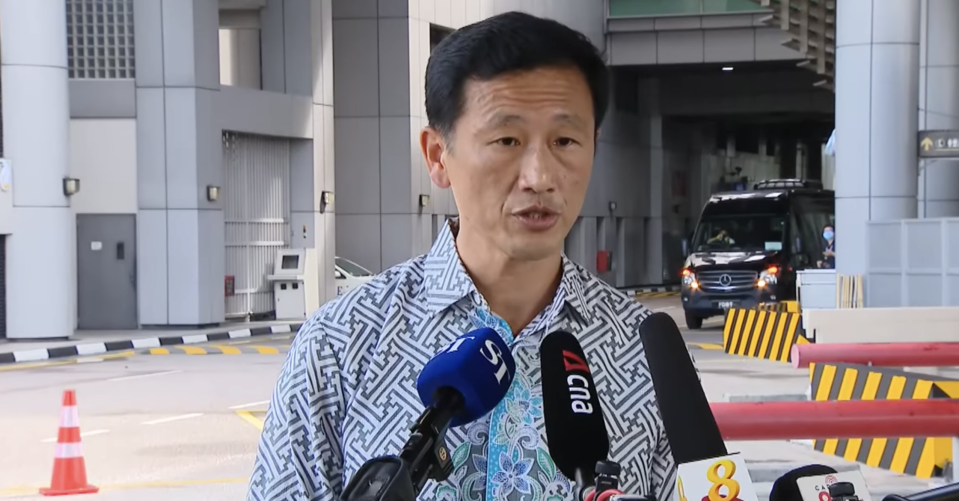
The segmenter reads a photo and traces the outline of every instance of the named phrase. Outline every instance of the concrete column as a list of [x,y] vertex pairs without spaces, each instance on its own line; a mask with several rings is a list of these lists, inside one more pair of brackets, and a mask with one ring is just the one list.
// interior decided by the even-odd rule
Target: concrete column
[[844,274],[863,274],[867,267],[866,226],[871,220],[892,220],[916,217],[917,178],[917,122],[915,115],[918,105],[920,6],[916,0],[844,0],[837,3],[837,59],[835,100],[836,114],[836,223],[841,242],[837,256],[837,272]]
[[[65,338],[73,335],[76,324],[76,227],[69,200],[62,191],[62,179],[69,175],[69,116],[65,2],[61,0],[0,0],[0,57],[2,72],[3,134],[4,154],[11,162],[13,174],[12,186],[14,214],[13,230],[6,243],[7,337],[13,339],[42,338]],[[37,319],[44,319],[38,329]]]
[[[921,0],[921,21],[919,88],[919,130],[948,129],[959,129],[959,2],[952,0]],[[920,166],[919,175],[919,202],[918,213],[920,217],[959,217],[959,160],[924,160]]]
[[[419,147],[419,131],[426,123],[425,115],[424,70],[429,55],[430,24],[426,19],[433,14],[433,2],[425,3],[419,8],[407,0],[385,0],[379,3],[333,0],[333,31],[336,150],[337,209],[336,254],[377,272],[428,251],[431,243],[433,213],[449,214],[450,196],[445,192],[434,193]],[[429,196],[429,203],[421,207],[421,195]]]
[[645,274],[643,283],[658,284],[664,282],[664,272],[666,261],[664,256],[665,208],[664,190],[666,189],[665,158],[662,117],[659,113],[658,99],[659,95],[659,80],[650,79],[639,82],[641,116],[648,122],[649,138],[642,138],[649,146],[649,178],[647,198],[649,204],[644,232],[644,239],[646,246]]
[[312,114],[313,136],[312,140],[294,140],[291,144],[291,226],[293,233],[290,247],[307,249],[306,289],[307,311],[311,311],[336,296],[335,276],[335,221],[336,203],[328,206],[323,203],[323,192],[333,192],[335,197],[334,166],[332,0],[275,0],[268,3],[262,11],[261,35],[265,90],[312,97]]
[[215,100],[219,91],[218,36],[218,4],[207,0],[135,0],[137,125],[138,210],[137,225],[139,313],[140,324],[191,326],[217,324],[224,320],[225,301],[223,291],[225,263],[224,222],[221,203],[206,200],[207,185],[223,186],[222,131],[214,122]]

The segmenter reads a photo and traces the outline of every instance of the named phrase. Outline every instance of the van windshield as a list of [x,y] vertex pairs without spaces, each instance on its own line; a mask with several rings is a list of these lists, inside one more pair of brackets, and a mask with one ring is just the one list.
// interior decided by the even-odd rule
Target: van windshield
[[726,215],[704,215],[697,228],[694,238],[692,247],[695,252],[751,252],[756,251],[769,252],[782,250],[785,239],[785,235],[787,216],[779,214],[730,214]]
[[336,266],[340,268],[350,275],[356,277],[368,277],[373,276],[373,273],[357,264],[344,258],[336,257],[335,262]]

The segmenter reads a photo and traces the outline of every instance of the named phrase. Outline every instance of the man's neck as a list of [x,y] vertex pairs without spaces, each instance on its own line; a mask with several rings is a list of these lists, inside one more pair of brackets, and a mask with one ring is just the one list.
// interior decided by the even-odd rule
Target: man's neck
[[552,257],[544,260],[519,262],[511,261],[487,243],[479,242],[468,234],[461,233],[456,239],[457,250],[465,268],[470,275],[477,289],[487,301],[492,312],[504,319],[509,325],[514,335],[518,335],[532,320],[552,302],[561,278],[562,257],[559,253]]

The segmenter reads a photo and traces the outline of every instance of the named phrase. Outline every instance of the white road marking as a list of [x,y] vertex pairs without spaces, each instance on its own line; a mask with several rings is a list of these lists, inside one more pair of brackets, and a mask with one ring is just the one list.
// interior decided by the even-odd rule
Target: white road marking
[[675,309],[675,306],[667,306],[669,307],[664,307],[653,309],[654,312],[659,312],[668,310]]
[[158,419],[141,423],[141,424],[146,425],[152,425],[193,418],[198,417],[204,415],[201,413],[193,413],[191,414],[187,414]]
[[143,374],[130,376],[126,376],[108,379],[108,381],[121,381],[138,379],[172,374],[184,372],[181,370],[172,370],[168,371],[153,373]]
[[238,410],[253,407],[261,406],[269,403],[269,400],[265,400],[263,401],[253,402],[249,403],[232,406],[227,409],[231,410]]
[[[83,438],[107,433],[111,430],[100,429],[102,430],[94,430],[85,432],[81,432],[80,437]],[[57,441],[57,436],[52,438],[48,438],[41,441],[43,443],[53,443]]]

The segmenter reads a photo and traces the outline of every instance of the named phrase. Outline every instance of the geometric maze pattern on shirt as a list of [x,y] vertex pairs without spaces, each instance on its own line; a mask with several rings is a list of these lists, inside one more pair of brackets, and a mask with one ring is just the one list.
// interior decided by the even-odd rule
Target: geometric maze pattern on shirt
[[[430,253],[389,269],[368,284],[324,305],[303,325],[293,343],[278,380],[264,424],[248,495],[249,501],[335,501],[346,483],[365,461],[377,456],[397,453],[409,435],[409,426],[423,409],[415,389],[416,376],[428,360],[455,337],[472,329],[468,313],[481,300],[456,253],[453,236],[448,225],[440,234]],[[562,327],[576,334],[588,358],[602,402],[610,436],[610,458],[623,465],[621,487],[628,492],[655,494],[660,501],[671,500],[676,473],[657,408],[645,356],[637,328],[650,311],[564,258],[563,286],[567,288],[568,322]],[[447,442],[452,449],[466,438],[462,429],[452,429]],[[418,499],[433,499],[430,484]],[[517,364],[534,363],[518,355]],[[529,371],[538,378],[538,368]]]

